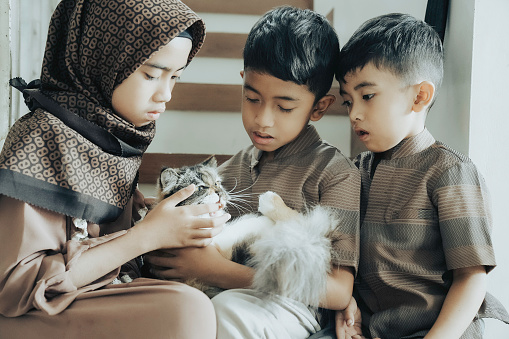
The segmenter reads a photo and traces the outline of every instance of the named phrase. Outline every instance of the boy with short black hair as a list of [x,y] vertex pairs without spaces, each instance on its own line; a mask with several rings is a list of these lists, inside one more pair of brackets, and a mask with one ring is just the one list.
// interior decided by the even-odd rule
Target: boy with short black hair
[[482,317],[495,317],[508,319],[504,308],[492,297],[486,294],[487,273],[496,266],[491,238],[491,215],[489,198],[486,185],[480,173],[470,159],[435,140],[425,127],[426,116],[435,99],[443,74],[443,50],[441,40],[433,28],[422,21],[405,14],[388,14],[369,20],[356,31],[341,51],[337,77],[340,83],[340,93],[348,110],[353,129],[369,151],[359,155],[356,161],[362,176],[361,215],[361,255],[355,289],[362,316],[364,335],[375,338],[481,338],[483,330]]
[[[232,217],[258,209],[258,195],[270,190],[279,194],[288,206],[299,211],[318,204],[334,208],[341,221],[334,233],[332,268],[327,280],[327,293],[320,306],[335,310],[345,308],[350,299],[358,261],[360,176],[354,164],[337,149],[321,139],[309,121],[319,121],[336,98],[328,93],[332,83],[339,53],[339,43],[336,33],[325,17],[315,12],[285,6],[269,11],[254,26],[249,34],[244,51],[242,119],[246,130],[253,144],[235,155],[220,168],[225,188],[243,194],[248,210],[228,209]],[[170,267],[179,267],[175,275],[198,278],[212,285],[230,289],[213,298],[218,324],[218,338],[305,338],[320,330],[319,315],[315,308],[290,299],[276,296],[269,298],[261,293],[247,288],[252,284],[253,269],[224,259],[213,246],[197,250],[178,251],[178,257],[169,259]]]

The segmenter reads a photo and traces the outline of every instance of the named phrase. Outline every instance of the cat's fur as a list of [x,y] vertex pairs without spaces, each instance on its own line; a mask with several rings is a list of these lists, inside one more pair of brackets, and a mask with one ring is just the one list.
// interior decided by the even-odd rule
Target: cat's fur
[[[225,258],[253,267],[255,272],[252,288],[265,292],[269,295],[275,294],[291,298],[316,307],[326,291],[326,280],[331,268],[331,241],[329,236],[340,222],[332,211],[324,207],[315,207],[304,213],[300,213],[286,206],[283,201],[276,193],[267,192],[259,196],[259,212],[245,215],[226,224],[224,230],[213,239],[213,244]],[[163,168],[158,179],[157,188],[159,201],[167,197],[190,184],[196,184],[197,191],[182,204],[192,204],[222,201],[223,205],[229,201],[230,196],[222,186],[220,177],[217,172],[217,161],[212,157],[200,164],[178,168]],[[194,280],[186,282],[200,289],[211,297],[221,291]]]

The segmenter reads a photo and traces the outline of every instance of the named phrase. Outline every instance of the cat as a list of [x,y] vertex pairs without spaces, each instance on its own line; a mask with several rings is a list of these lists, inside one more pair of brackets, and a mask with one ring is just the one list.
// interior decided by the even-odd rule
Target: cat
[[[258,213],[250,213],[227,223],[221,233],[214,237],[212,243],[225,258],[254,268],[255,272],[251,288],[264,292],[267,296],[278,295],[296,300],[308,305],[317,306],[326,292],[326,280],[331,268],[332,235],[340,221],[330,208],[316,206],[302,213],[287,207],[281,197],[275,193],[269,191],[260,195]],[[223,206],[232,205],[231,196],[222,186],[215,157],[211,156],[200,164],[178,168],[165,167],[161,170],[156,187],[158,202],[166,198],[191,184],[195,184],[196,189],[192,196],[180,203],[184,205],[192,204],[221,202]],[[211,297],[223,290],[207,285],[195,280],[190,280],[185,282],[201,290]]]

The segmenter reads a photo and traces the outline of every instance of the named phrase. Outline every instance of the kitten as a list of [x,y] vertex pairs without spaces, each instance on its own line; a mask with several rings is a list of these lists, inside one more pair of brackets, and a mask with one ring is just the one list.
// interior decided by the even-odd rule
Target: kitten
[[[252,288],[265,292],[270,296],[275,294],[294,299],[316,307],[326,291],[326,280],[331,268],[331,236],[339,223],[338,217],[328,208],[317,206],[304,213],[300,213],[286,206],[282,199],[275,192],[267,192],[259,196],[259,213],[250,213],[227,223],[221,233],[215,236],[211,245],[215,246],[224,257],[239,263],[253,267],[255,271]],[[157,183],[158,202],[190,184],[195,184],[197,188],[194,194],[181,204],[192,204],[220,202],[225,206],[231,203],[231,197],[221,184],[221,179],[217,171],[217,160],[212,156],[200,164],[178,168],[163,168]],[[198,288],[211,297],[222,291],[221,289],[205,285],[198,281],[193,280],[185,282]]]

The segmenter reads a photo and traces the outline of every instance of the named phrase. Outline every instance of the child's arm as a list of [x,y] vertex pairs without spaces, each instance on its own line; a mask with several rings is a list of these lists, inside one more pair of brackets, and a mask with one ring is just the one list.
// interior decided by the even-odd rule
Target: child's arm
[[463,333],[473,320],[481,305],[486,293],[487,277],[486,271],[484,266],[476,266],[453,270],[453,281],[438,317],[432,328],[425,337],[426,339],[439,338],[460,338]]
[[214,235],[220,232],[222,224],[229,219],[228,215],[215,218],[200,219],[198,215],[217,211],[220,206],[210,205],[202,205],[174,207],[180,202],[192,194],[194,186],[180,191],[158,204],[141,222],[134,226],[124,235],[89,249],[81,254],[74,262],[73,269],[69,272],[71,280],[77,288],[88,284],[100,277],[110,272],[133,258],[146,252],[162,248],[172,248],[192,246],[206,246]]
[[161,250],[146,254],[145,259],[151,266],[151,271],[153,275],[159,278],[178,281],[188,279],[196,278],[209,285],[219,287],[224,289],[241,288],[247,288],[252,284],[254,273],[252,268],[236,263],[223,257],[214,245],[201,248],[188,248],[169,250]]
[[325,298],[320,304],[321,307],[333,310],[341,310],[346,308],[349,304],[353,291],[354,275],[353,268],[350,267],[334,266],[327,279],[327,290]]

